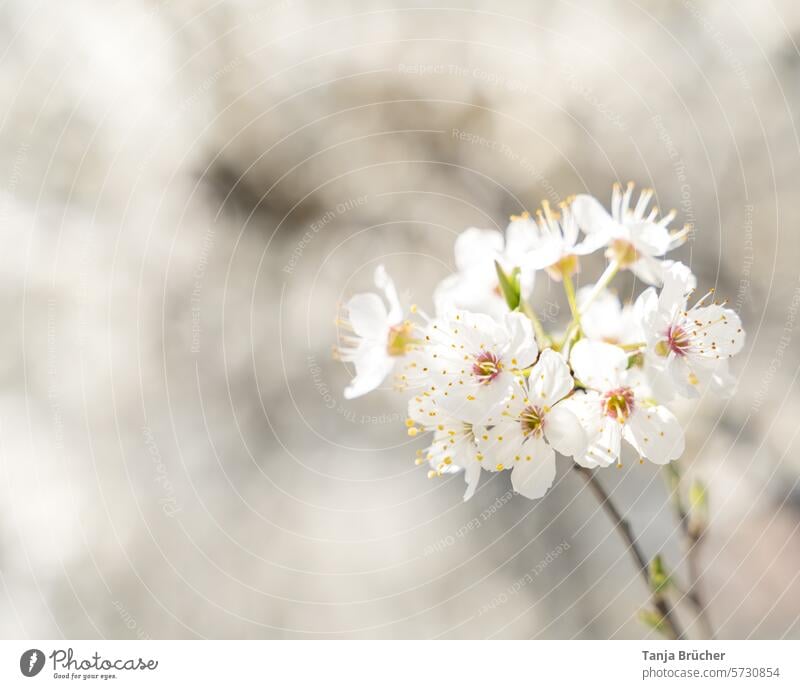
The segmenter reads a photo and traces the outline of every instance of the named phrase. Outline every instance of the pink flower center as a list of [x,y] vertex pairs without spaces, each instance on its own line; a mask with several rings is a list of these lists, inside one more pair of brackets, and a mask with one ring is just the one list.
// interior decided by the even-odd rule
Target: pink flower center
[[487,351],[481,351],[475,358],[472,368],[472,372],[481,384],[489,384],[499,375],[502,369],[502,364],[499,358],[493,352]]
[[608,417],[616,419],[621,423],[625,421],[633,413],[634,407],[634,393],[629,387],[620,387],[613,390],[607,391],[603,396],[603,404],[605,413]]
[[671,325],[664,334],[664,339],[659,341],[656,345],[656,353],[660,356],[666,357],[671,352],[681,357],[686,356],[690,348],[691,342],[688,334],[680,325]]
[[671,326],[667,332],[667,341],[670,349],[678,355],[685,356],[690,344],[690,339],[688,334],[679,326]]

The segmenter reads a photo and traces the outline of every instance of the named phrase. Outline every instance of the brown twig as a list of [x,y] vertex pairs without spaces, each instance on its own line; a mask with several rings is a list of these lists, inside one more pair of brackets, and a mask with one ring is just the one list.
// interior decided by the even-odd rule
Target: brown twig
[[591,470],[575,464],[574,468],[581,475],[596,497],[627,545],[647,588],[651,591],[652,602],[663,622],[666,631],[671,638],[680,640],[685,638],[669,604],[662,594],[652,590],[649,573],[648,563],[638,545],[628,522],[619,512],[604,489]]
[[689,581],[684,594],[697,610],[697,618],[701,625],[704,638],[709,639],[715,639],[715,633],[700,586],[701,577],[699,559],[701,542],[703,537],[703,529],[693,524],[689,513],[682,500],[679,487],[680,477],[677,468],[671,473],[667,473],[668,488],[671,492],[673,502],[685,543],[687,566]]

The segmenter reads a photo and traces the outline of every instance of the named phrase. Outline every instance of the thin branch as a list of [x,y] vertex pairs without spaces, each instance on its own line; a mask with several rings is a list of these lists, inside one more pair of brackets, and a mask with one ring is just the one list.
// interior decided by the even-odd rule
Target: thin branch
[[710,619],[709,612],[700,588],[700,568],[698,555],[701,538],[698,537],[689,541],[687,545],[687,566],[689,573],[689,582],[686,595],[697,610],[698,616],[698,620],[701,625],[704,638],[709,639],[714,639],[716,635]]
[[685,543],[687,566],[689,579],[685,594],[688,599],[696,609],[704,638],[709,639],[715,639],[715,633],[700,586],[700,566],[699,559],[701,542],[703,534],[701,529],[694,528],[691,522],[691,518],[681,499],[679,487],[680,475],[667,473],[667,483],[672,495],[672,500],[678,519]]
[[620,513],[604,489],[591,470],[575,464],[574,468],[583,477],[627,545],[627,549],[634,560],[647,588],[651,591],[651,596],[653,604],[660,616],[671,638],[680,640],[685,638],[682,630],[676,619],[670,606],[662,594],[652,591],[647,561],[638,545],[628,522]]
[[585,314],[591,304],[610,283],[616,275],[620,268],[619,262],[614,258],[608,265],[605,270],[581,305],[580,312],[581,315]]

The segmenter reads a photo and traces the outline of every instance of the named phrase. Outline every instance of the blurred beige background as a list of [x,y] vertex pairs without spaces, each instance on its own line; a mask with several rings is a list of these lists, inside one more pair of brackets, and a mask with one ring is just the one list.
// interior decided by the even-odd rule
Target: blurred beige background
[[[507,475],[485,475],[475,499],[462,504],[462,478],[431,481],[412,462],[417,446],[404,432],[404,401],[389,389],[350,403],[341,396],[349,372],[330,357],[337,304],[371,284],[372,270],[382,261],[405,294],[428,309],[433,285],[451,270],[453,237],[468,225],[503,228],[508,215],[587,190],[607,202],[614,180],[656,187],[659,205],[697,228],[680,257],[741,312],[748,334],[746,350],[733,364],[741,385],[732,400],[706,398],[678,409],[690,437],[684,467],[710,484],[713,520],[701,559],[704,588],[720,637],[800,637],[800,451],[799,320],[800,10],[792,0],[435,3],[220,0],[50,3],[13,0],[0,7],[0,198],[2,334],[0,430],[0,633],[4,637],[224,638],[487,637],[627,638],[649,634],[635,618],[647,595],[615,532],[564,460],[554,489],[539,503],[509,497]],[[601,477],[631,521],[648,555],[660,552],[684,575],[679,536],[657,468],[630,463]],[[536,306],[555,320],[566,306],[540,282]],[[584,265],[584,280],[598,274],[601,258]],[[696,633],[690,609],[680,608],[683,621]]]

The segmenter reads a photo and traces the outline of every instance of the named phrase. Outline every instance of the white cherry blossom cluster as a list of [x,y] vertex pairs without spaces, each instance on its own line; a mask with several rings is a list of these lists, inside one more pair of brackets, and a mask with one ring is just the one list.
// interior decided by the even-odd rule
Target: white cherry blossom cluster
[[[728,395],[734,387],[727,360],[741,350],[745,336],[737,313],[712,299],[713,291],[692,302],[696,279],[688,267],[665,256],[688,239],[689,228],[670,230],[674,212],[661,217],[651,206],[652,190],[644,190],[632,205],[633,184],[623,190],[615,184],[609,213],[594,197],[579,194],[553,211],[546,202],[536,215],[513,216],[506,232],[470,228],[455,240],[455,273],[441,281],[433,296],[435,315],[429,317],[412,305],[405,309],[383,266],[375,271],[375,285],[384,294],[356,294],[346,303],[340,325],[350,331],[340,339],[339,358],[354,365],[355,375],[344,395],[352,399],[375,389],[390,377],[408,395],[408,434],[430,433],[430,445],[418,454],[417,462],[430,464],[430,477],[463,470],[467,486],[465,500],[474,494],[482,471],[510,471],[514,490],[530,498],[542,497],[554,481],[556,452],[590,469],[620,463],[623,440],[644,460],[666,465],[684,452],[684,430],[666,405],[677,397],[695,397],[705,391]],[[546,333],[527,300],[540,271],[563,285],[573,318],[558,332]],[[573,277],[580,269],[580,257],[604,248],[609,263],[597,282],[575,291]],[[617,273],[627,269],[648,286],[633,303],[623,305],[608,287]]]

